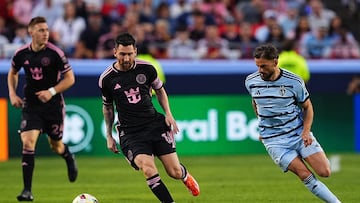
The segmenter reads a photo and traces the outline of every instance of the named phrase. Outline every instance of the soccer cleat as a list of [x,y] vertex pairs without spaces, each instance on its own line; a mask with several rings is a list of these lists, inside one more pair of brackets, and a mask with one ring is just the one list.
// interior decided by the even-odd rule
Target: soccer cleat
[[200,188],[197,182],[190,173],[187,173],[186,179],[185,177],[183,181],[183,182],[188,189],[192,194],[194,196],[198,196],[200,193]]
[[74,182],[76,179],[78,174],[78,170],[76,165],[75,158],[74,154],[71,154],[69,159],[66,160],[68,175],[68,177],[70,182]]
[[33,199],[34,199],[31,191],[26,189],[25,189],[21,192],[22,193],[18,195],[17,198],[18,201],[33,201]]

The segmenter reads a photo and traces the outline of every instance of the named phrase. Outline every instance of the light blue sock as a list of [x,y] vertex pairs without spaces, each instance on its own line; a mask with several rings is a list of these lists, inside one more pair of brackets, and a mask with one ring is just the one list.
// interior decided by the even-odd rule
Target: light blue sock
[[327,186],[320,181],[316,179],[316,178],[312,173],[310,176],[306,178],[303,182],[308,189],[315,195],[321,199],[328,203],[342,203],[338,199],[327,187]]

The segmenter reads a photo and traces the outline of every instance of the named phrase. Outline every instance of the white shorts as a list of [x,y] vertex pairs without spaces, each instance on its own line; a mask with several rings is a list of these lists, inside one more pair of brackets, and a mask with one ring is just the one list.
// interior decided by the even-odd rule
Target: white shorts
[[300,135],[298,136],[294,136],[281,139],[269,140],[263,140],[263,143],[268,153],[273,160],[284,172],[288,172],[288,167],[290,164],[296,157],[305,158],[311,155],[320,152],[324,152],[321,146],[311,132],[311,138],[313,139],[312,144],[305,147],[304,143]]

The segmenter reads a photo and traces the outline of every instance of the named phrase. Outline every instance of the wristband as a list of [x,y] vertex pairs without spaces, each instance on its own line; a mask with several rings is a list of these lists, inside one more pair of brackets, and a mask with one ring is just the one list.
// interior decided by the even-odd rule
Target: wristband
[[53,96],[57,94],[57,93],[54,87],[49,88],[48,90],[51,94]]

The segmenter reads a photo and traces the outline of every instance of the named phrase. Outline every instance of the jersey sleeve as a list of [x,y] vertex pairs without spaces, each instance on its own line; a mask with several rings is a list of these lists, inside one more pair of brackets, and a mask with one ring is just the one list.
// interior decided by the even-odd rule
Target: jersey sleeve
[[60,56],[61,61],[61,65],[60,70],[62,74],[72,69],[71,65],[70,65],[68,60],[66,56],[65,55],[61,55],[63,56]]
[[11,68],[12,68],[17,72],[22,68],[21,61],[20,63],[21,58],[18,53],[17,51],[12,58],[11,64]]
[[305,102],[309,97],[310,96],[308,91],[303,80],[301,82],[297,83],[296,89],[295,87],[297,101],[299,101],[301,103]]
[[104,75],[101,75],[98,82],[99,87],[101,92],[102,98],[102,103],[105,105],[112,105],[113,101],[113,98],[109,88],[108,89],[105,83],[106,81],[103,76]]
[[49,42],[48,45],[47,43],[48,48],[52,49],[54,51],[57,58],[56,60],[57,64],[58,65],[56,65],[59,71],[63,74],[68,71],[72,69],[72,68],[69,63],[68,59],[65,54],[60,48]]
[[163,86],[163,80],[162,82],[158,76],[156,69],[152,66],[151,67],[149,73],[149,78],[151,82],[152,80],[151,85],[151,87],[156,90],[161,89]]

